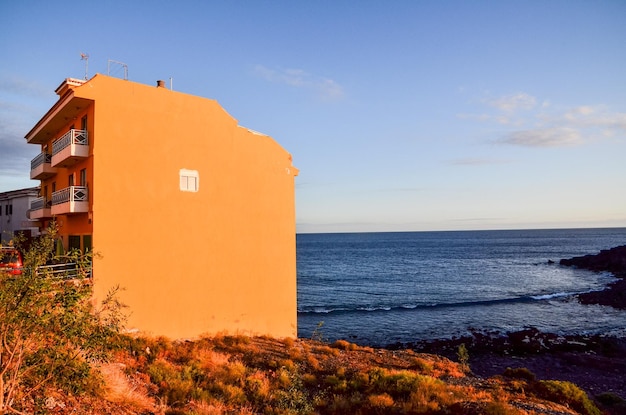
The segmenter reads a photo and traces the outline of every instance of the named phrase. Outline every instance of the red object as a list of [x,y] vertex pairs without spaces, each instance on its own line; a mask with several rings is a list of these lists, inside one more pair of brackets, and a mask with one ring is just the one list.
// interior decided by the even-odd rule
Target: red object
[[17,249],[11,248],[2,248],[0,256],[0,272],[6,272],[12,275],[20,275],[22,272],[23,263],[23,259],[21,253]]

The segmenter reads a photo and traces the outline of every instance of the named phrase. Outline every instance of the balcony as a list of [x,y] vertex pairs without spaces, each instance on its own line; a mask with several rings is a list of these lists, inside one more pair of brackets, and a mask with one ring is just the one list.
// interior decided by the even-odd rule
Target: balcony
[[43,197],[39,197],[32,200],[30,204],[30,208],[28,211],[27,215],[29,219],[33,220],[37,219],[50,218],[52,217],[51,210],[51,203]]
[[72,129],[60,138],[52,143],[52,150],[51,167],[68,167],[89,156],[89,144],[86,130],[80,130]]
[[30,178],[33,180],[44,180],[51,177],[55,175],[57,171],[57,169],[51,166],[52,155],[42,152],[34,158],[31,162],[31,167]]
[[52,194],[52,201],[51,214],[54,215],[81,213],[88,212],[89,207],[88,202],[88,188],[83,186],[71,186],[58,191],[57,191]]

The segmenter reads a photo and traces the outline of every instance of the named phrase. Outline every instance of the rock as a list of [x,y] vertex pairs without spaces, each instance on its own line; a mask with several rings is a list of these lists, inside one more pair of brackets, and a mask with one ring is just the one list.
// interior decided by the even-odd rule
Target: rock
[[626,276],[626,245],[612,248],[608,250],[603,250],[599,253],[594,255],[588,255],[566,259],[561,259],[559,264],[566,266],[573,266],[594,271],[607,271],[622,277]]
[[599,254],[593,255],[588,255],[561,260],[560,264],[564,266],[573,266],[598,272],[606,271],[621,279],[609,285],[606,290],[581,294],[578,297],[580,302],[584,304],[597,304],[610,306],[620,309],[626,309],[626,245],[606,250],[602,250]]

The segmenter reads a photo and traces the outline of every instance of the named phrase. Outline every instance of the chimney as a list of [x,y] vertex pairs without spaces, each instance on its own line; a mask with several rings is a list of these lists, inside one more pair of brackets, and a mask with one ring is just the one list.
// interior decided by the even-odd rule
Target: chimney
[[165,88],[165,81],[163,80],[157,80],[157,88]]

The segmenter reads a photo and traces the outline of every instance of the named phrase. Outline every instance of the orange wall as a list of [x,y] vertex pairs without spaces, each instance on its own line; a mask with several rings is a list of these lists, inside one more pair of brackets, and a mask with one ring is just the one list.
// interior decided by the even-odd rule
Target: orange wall
[[[125,288],[121,296],[131,312],[128,326],[148,333],[183,338],[224,331],[295,337],[297,333],[294,180],[297,170],[292,165],[290,155],[270,137],[253,133],[242,127],[214,101],[168,90],[99,75],[73,91],[77,95],[95,100],[91,141],[93,145],[93,174],[90,198],[93,202],[93,248],[103,256],[94,263],[96,298],[102,298],[108,289],[116,285]],[[179,191],[179,169],[198,170],[200,191],[193,193]]]

